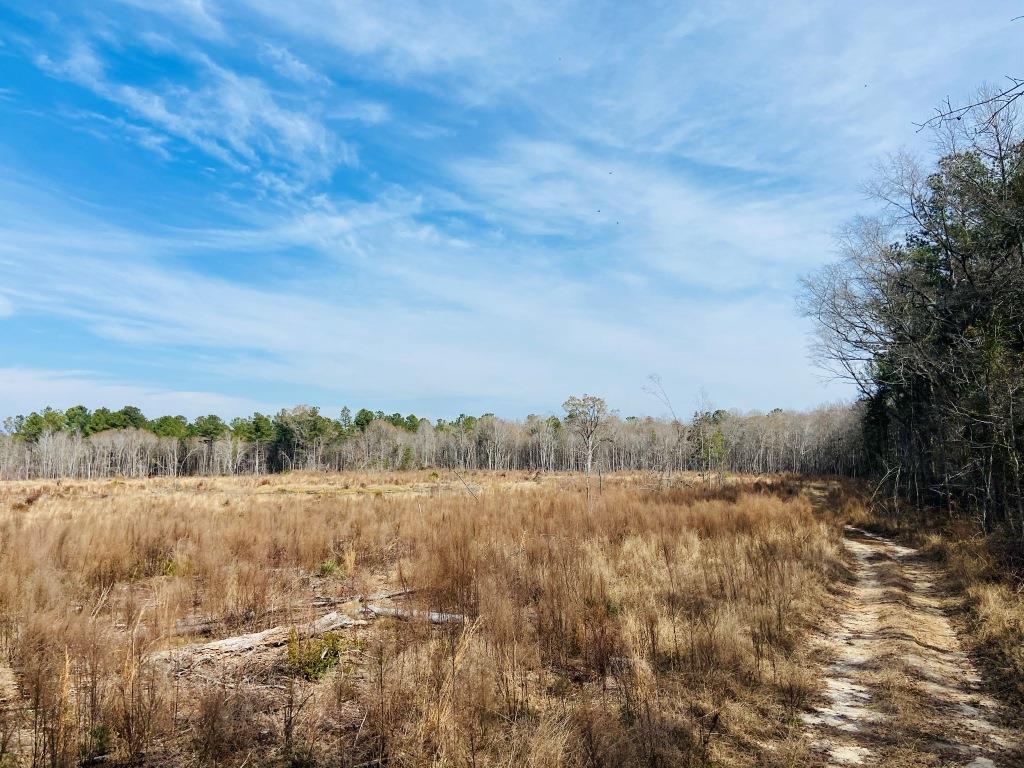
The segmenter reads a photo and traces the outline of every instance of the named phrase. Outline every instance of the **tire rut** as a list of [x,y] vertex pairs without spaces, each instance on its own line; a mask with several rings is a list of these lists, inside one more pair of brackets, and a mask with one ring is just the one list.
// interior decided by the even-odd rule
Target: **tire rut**
[[844,545],[853,558],[853,580],[843,592],[843,609],[831,634],[820,639],[823,650],[831,661],[823,671],[824,691],[815,707],[803,715],[813,750],[825,766],[969,766],[973,768],[1007,768],[1024,765],[1020,734],[1003,725],[999,705],[983,691],[981,676],[960,643],[949,619],[956,602],[940,588],[941,571],[913,550],[861,529],[845,528]]

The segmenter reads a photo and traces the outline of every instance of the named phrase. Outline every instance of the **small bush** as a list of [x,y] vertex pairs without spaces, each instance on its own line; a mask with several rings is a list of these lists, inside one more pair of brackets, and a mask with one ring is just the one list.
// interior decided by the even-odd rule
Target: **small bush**
[[318,638],[300,639],[294,629],[289,639],[287,654],[287,665],[291,672],[310,681],[316,681],[337,665],[347,648],[345,640],[337,633],[328,633]]
[[322,561],[317,567],[316,572],[319,577],[325,578],[334,575],[338,569],[338,564],[336,560],[331,558]]

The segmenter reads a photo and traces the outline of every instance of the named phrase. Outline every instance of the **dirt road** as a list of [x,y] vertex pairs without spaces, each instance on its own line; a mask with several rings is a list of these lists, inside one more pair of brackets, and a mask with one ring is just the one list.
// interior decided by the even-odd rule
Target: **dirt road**
[[848,527],[845,531],[845,545],[854,557],[853,579],[844,592],[844,610],[831,634],[821,639],[824,654],[831,660],[824,673],[824,694],[814,710],[804,715],[816,753],[826,766],[969,766],[973,768],[1024,766],[1021,734],[1005,726],[997,703],[983,693],[979,671],[965,653],[950,622],[954,600],[939,587],[941,573],[914,550],[862,530]]

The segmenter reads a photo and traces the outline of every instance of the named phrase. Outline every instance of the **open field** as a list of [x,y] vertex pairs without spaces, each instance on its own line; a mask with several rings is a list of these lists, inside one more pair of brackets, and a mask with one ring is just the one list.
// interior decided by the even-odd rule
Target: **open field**
[[[837,485],[738,477],[711,488],[694,476],[613,475],[587,484],[580,475],[409,472],[392,474],[287,474],[270,477],[5,483],[0,493],[0,765],[65,766],[103,762],[163,765],[301,765],[766,766],[839,764],[942,765],[949,755],[1012,756],[1017,738],[994,701],[941,744],[933,727],[955,714],[934,703],[929,728],[917,727],[911,752],[905,739],[930,691],[914,679],[898,634],[923,611],[936,623],[933,639],[946,645],[922,663],[945,665],[940,681],[974,708],[982,686],[945,617],[952,610],[897,556],[890,568],[856,547],[889,545],[844,536],[838,510],[853,505]],[[865,653],[844,660],[843,628]],[[848,716],[847,683],[868,715]],[[902,589],[907,598],[891,607],[884,589]],[[855,626],[846,617],[867,611],[873,626]]]
[[1024,768],[1024,0],[836,3],[242,0],[0,0],[0,754],[2,768]]

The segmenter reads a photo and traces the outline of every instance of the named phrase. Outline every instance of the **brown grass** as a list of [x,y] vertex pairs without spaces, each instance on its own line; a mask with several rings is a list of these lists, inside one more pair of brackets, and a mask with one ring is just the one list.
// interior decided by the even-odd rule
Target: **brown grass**
[[1008,568],[1004,560],[996,554],[1000,548],[992,540],[957,526],[948,526],[941,530],[929,532],[922,540],[922,550],[945,564],[952,577],[956,588],[964,594],[967,613],[963,625],[975,653],[981,657],[999,685],[1001,697],[1016,704],[1019,712],[1024,706],[1024,575]]
[[[19,700],[0,709],[0,761],[55,768],[98,760],[121,763],[346,765],[719,766],[794,765],[807,758],[794,718],[815,690],[801,636],[819,620],[838,561],[837,533],[812,515],[810,505],[791,482],[735,479],[719,490],[623,474],[587,486],[577,477],[478,472],[462,479],[424,471],[391,475],[287,475],[267,478],[21,483],[0,485],[0,648],[15,674]],[[461,614],[465,621],[449,624],[380,619],[336,637],[304,640],[219,663],[166,663],[157,652],[199,640],[189,633],[219,637],[306,621],[324,612],[325,598],[414,588],[407,607]]]

